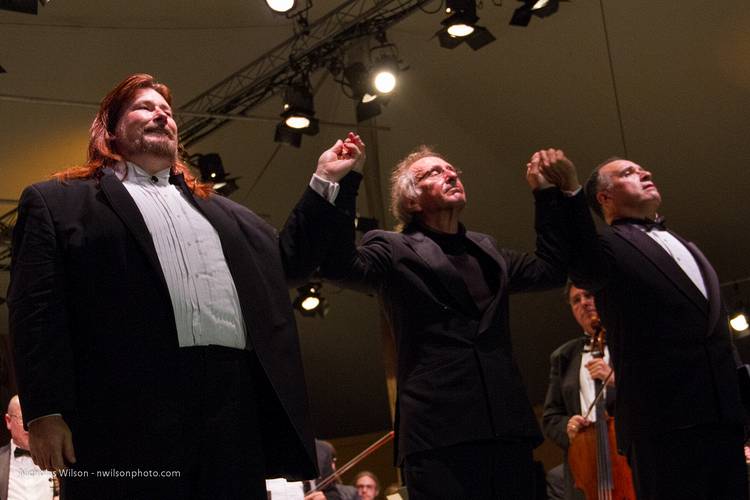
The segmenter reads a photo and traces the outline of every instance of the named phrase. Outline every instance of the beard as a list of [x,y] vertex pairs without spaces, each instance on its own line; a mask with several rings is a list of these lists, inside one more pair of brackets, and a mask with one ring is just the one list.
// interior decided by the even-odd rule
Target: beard
[[117,145],[120,153],[125,159],[136,155],[148,154],[161,158],[170,160],[174,163],[177,159],[178,147],[177,140],[169,131],[161,129],[150,129],[131,133],[126,137],[126,141],[118,141]]
[[157,134],[153,133],[143,133],[136,137],[131,144],[133,152],[149,154],[163,158],[177,160],[177,141],[166,132]]

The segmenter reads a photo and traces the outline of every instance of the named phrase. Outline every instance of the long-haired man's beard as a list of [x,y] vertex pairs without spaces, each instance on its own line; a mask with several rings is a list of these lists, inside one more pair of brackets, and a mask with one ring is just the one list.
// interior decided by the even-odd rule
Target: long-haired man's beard
[[130,149],[134,152],[142,153],[146,153],[165,158],[173,159],[177,159],[177,141],[169,136],[166,134],[147,134],[142,135],[135,140]]

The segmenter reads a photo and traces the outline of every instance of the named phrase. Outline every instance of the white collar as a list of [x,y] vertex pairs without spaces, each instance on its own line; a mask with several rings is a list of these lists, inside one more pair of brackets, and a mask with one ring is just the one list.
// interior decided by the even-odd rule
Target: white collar
[[154,185],[165,186],[169,185],[169,179],[171,171],[170,166],[154,174],[148,173],[135,163],[128,161],[121,161],[115,165],[114,170],[121,181],[142,185]]

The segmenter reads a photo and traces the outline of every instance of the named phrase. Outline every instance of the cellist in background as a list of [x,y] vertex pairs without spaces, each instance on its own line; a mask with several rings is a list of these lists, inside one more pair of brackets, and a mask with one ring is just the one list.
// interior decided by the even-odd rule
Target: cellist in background
[[574,483],[567,461],[567,451],[571,441],[582,429],[590,425],[597,418],[594,411],[586,418],[582,417],[595,399],[595,379],[606,381],[605,396],[608,408],[614,404],[615,394],[615,377],[609,364],[609,354],[606,348],[604,358],[593,358],[587,348],[591,335],[595,334],[594,319],[598,316],[593,295],[586,291],[568,283],[565,293],[573,315],[585,335],[566,342],[552,353],[550,360],[550,382],[545,400],[543,418],[543,431],[546,437],[552,440],[566,452],[564,462],[565,500],[583,500],[583,494],[574,488]]

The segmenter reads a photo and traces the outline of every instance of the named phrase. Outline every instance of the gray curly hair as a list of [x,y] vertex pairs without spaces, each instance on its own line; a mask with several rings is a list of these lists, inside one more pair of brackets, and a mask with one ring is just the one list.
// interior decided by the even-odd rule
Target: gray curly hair
[[408,209],[407,201],[415,199],[418,197],[421,191],[410,168],[412,164],[421,159],[427,157],[436,157],[444,159],[442,155],[429,146],[424,145],[420,145],[400,161],[395,167],[391,175],[391,211],[398,221],[397,230],[401,230],[413,220],[413,213]]

